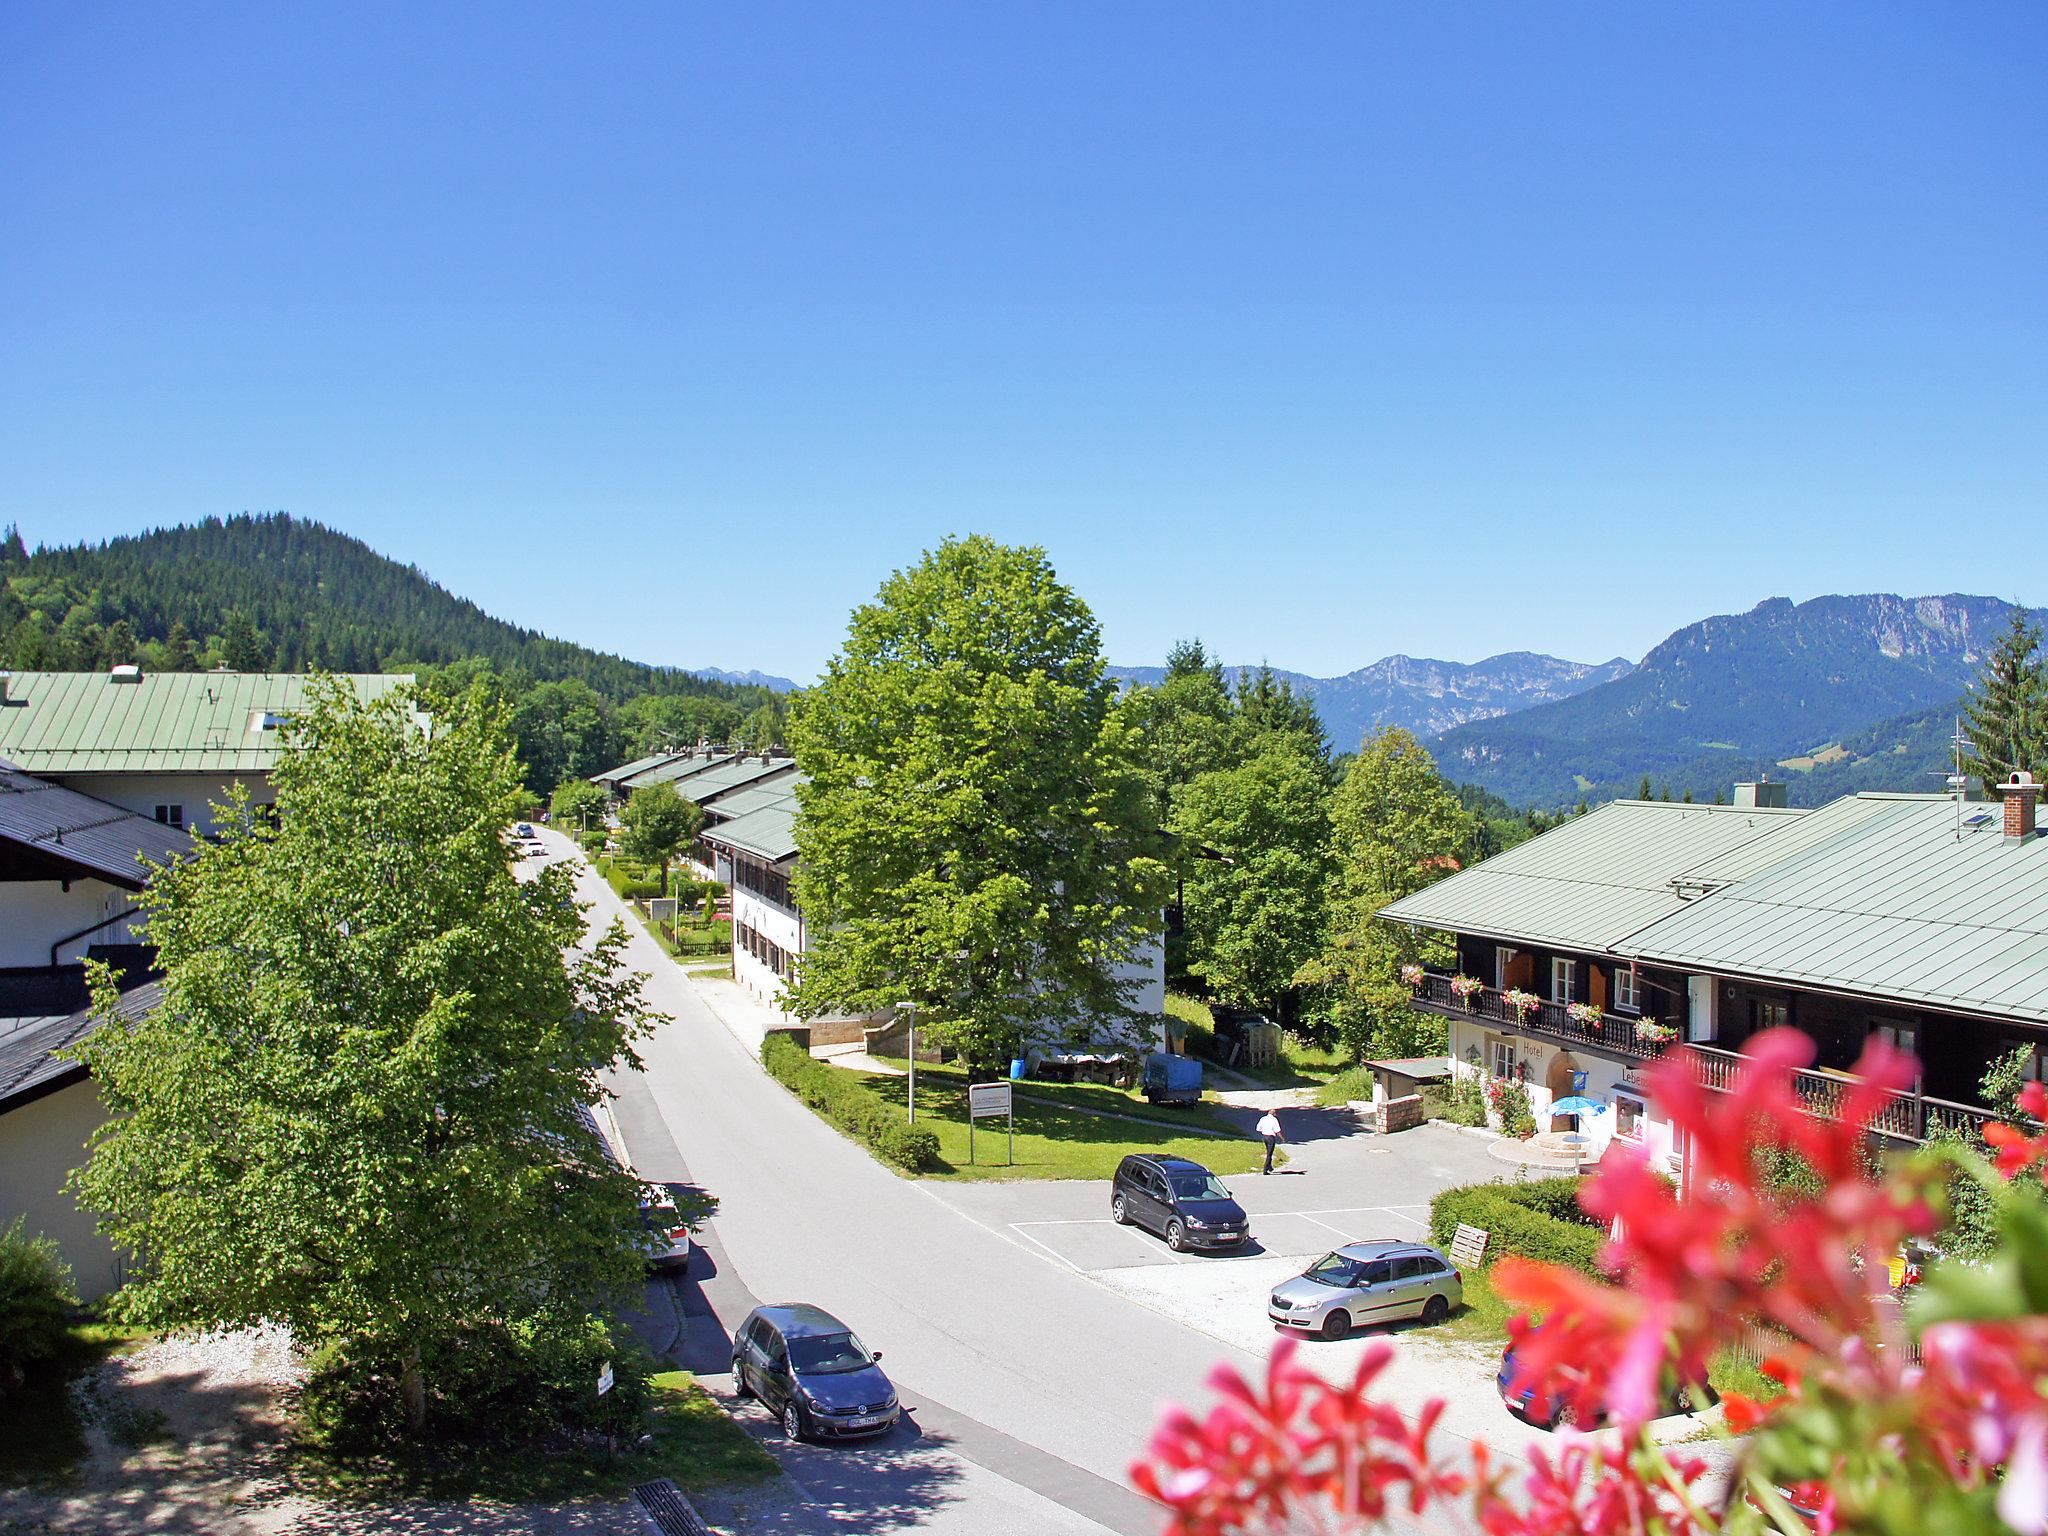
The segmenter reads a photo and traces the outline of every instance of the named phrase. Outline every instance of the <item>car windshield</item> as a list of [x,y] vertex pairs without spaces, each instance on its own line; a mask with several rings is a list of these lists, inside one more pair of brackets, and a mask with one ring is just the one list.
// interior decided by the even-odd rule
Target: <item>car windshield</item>
[[1171,1184],[1174,1195],[1181,1200],[1226,1200],[1230,1198],[1228,1191],[1213,1175],[1206,1173],[1176,1173],[1171,1176]]
[[1348,1287],[1354,1284],[1360,1269],[1358,1262],[1334,1252],[1321,1258],[1305,1272],[1305,1277],[1326,1285],[1341,1287]]
[[797,1373],[817,1375],[848,1372],[863,1369],[872,1363],[871,1357],[853,1334],[843,1334],[794,1338],[789,1341],[790,1362]]

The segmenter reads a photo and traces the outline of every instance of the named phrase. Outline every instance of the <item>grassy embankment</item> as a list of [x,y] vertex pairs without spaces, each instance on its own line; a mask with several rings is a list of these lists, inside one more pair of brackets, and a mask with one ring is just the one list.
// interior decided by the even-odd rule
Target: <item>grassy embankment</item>
[[[1017,1084],[1015,1164],[1008,1164],[1007,1120],[982,1120],[975,1133],[978,1161],[970,1162],[966,1102],[967,1074],[961,1067],[919,1064],[917,1075],[917,1124],[938,1134],[942,1166],[926,1176],[967,1180],[1041,1179],[1108,1179],[1126,1154],[1148,1152],[1187,1157],[1219,1173],[1249,1172],[1260,1165],[1263,1149],[1208,1106],[1151,1106],[1138,1096],[1110,1086],[1028,1082]],[[836,1068],[880,1100],[899,1107],[907,1102],[906,1078]],[[1146,1116],[1146,1122],[1110,1118],[1110,1114]],[[1187,1125],[1189,1132],[1176,1135],[1174,1125]]]

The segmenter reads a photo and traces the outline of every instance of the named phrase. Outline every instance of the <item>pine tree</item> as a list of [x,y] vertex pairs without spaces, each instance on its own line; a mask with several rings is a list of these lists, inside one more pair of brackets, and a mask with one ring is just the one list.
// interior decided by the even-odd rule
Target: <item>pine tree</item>
[[26,548],[17,524],[10,523],[0,535],[0,565],[27,561],[28,556]]
[[262,642],[251,620],[240,609],[229,613],[221,639],[223,660],[230,670],[238,672],[261,672],[267,670],[268,662]]
[[2048,664],[2041,655],[2041,631],[2028,622],[2024,609],[2014,609],[2011,624],[1990,655],[1968,706],[1963,732],[1967,746],[1962,766],[1990,792],[2017,770],[2039,771],[2048,761]]
[[1646,774],[1641,777],[1636,797],[1638,800],[1649,801],[1652,797],[1652,787],[1650,777]]
[[198,658],[188,630],[183,620],[174,620],[164,643],[162,663],[163,670],[174,672],[186,672],[198,670]]

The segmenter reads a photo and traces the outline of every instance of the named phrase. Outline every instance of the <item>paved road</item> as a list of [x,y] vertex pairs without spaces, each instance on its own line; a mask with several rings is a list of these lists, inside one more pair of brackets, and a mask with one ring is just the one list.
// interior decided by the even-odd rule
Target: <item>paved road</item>
[[[1056,1254],[1035,1254],[1004,1224],[990,1225],[928,1186],[890,1174],[777,1086],[630,917],[628,962],[647,976],[646,1001],[668,1019],[642,1047],[643,1071],[618,1078],[616,1114],[646,1177],[689,1175],[722,1202],[707,1248],[702,1317],[692,1323],[692,1362],[714,1367],[751,1298],[813,1301],[839,1314],[885,1357],[921,1432],[880,1448],[801,1451],[787,1460],[796,1479],[845,1511],[844,1520],[779,1529],[958,1532],[962,1536],[1109,1531],[1154,1536],[1160,1521],[1123,1483],[1166,1403],[1206,1401],[1204,1378],[1219,1359],[1255,1372],[1264,1349],[1239,1347],[1091,1278]],[[621,902],[586,866],[578,890],[600,921],[622,911]]]

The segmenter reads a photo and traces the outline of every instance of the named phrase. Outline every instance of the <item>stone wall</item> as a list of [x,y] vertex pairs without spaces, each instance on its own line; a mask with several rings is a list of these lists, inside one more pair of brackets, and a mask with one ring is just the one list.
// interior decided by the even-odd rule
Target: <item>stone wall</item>
[[1412,1094],[1403,1097],[1379,1100],[1374,1107],[1373,1116],[1375,1133],[1383,1135],[1414,1128],[1426,1122],[1426,1117],[1421,1094]]

